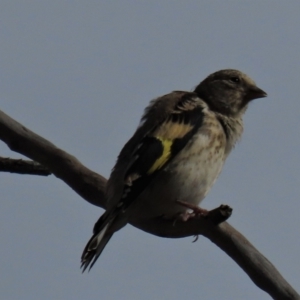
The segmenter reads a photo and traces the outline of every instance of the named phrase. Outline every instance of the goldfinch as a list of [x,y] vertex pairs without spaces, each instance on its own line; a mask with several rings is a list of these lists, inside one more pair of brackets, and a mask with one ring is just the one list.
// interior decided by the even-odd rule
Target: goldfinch
[[199,84],[193,92],[175,91],[151,101],[145,111],[138,128],[130,140],[125,144],[118,157],[107,184],[107,209],[94,226],[93,235],[88,242],[81,257],[81,266],[84,272],[88,266],[92,267],[115,232],[125,226],[129,220],[143,220],[161,217],[175,220],[179,219],[186,220],[197,213],[206,213],[197,206],[204,198],[216,180],[228,155],[243,132],[243,123],[242,118],[251,100],[268,96],[265,92],[256,86],[255,82],[242,72],[231,69],[217,71],[210,75]]

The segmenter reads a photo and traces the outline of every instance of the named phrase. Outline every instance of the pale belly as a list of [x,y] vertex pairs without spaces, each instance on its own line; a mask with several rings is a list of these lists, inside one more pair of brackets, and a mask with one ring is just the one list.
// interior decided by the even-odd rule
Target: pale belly
[[176,200],[178,200],[198,205],[204,198],[216,180],[221,170],[224,163],[224,148],[220,146],[218,141],[214,142],[203,136],[198,138],[198,142],[194,143],[189,152],[188,158],[185,151],[178,154],[165,170],[163,170],[145,190],[140,196],[130,210],[130,215],[136,215],[143,219],[161,216],[172,217],[177,214],[186,211],[186,208],[176,203]]

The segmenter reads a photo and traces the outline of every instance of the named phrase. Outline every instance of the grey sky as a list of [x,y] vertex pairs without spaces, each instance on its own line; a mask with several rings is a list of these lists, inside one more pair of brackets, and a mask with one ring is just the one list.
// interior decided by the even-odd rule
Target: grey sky
[[[103,175],[108,176],[120,149],[133,132],[144,108],[151,99],[176,89],[190,90],[207,75],[222,68],[237,68],[251,76],[261,88],[268,92],[268,98],[256,100],[246,113],[244,136],[231,155],[217,183],[201,206],[212,209],[222,203],[230,204],[234,210],[229,222],[240,231],[280,270],[282,275],[300,292],[300,220],[299,216],[300,206],[300,100],[300,40],[299,1],[60,1],[15,1],[1,0],[0,8],[0,109],[31,129],[77,157],[87,166]],[[229,257],[203,237],[193,244],[191,238],[172,240],[158,238],[128,226],[114,236],[90,273],[82,275],[79,268],[80,255],[102,210],[87,203],[54,176],[47,178],[0,173],[1,200],[0,205],[0,283],[1,299],[206,299],[269,299]],[[21,157],[0,143],[0,156]]]

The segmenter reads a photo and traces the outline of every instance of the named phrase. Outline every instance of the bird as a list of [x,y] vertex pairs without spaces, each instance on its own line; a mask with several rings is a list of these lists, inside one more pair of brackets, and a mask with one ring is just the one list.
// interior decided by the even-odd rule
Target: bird
[[199,207],[200,202],[204,199],[219,175],[226,159],[243,132],[243,116],[250,102],[255,99],[266,97],[267,93],[258,87],[250,77],[240,71],[232,69],[225,69],[213,73],[200,82],[192,92],[186,91],[175,91],[152,100],[146,108],[137,129],[121,151],[107,183],[106,192],[107,209],[94,225],[93,234],[85,247],[81,257],[81,267],[83,273],[87,268],[91,269],[114,233],[126,225],[129,220],[140,221],[161,218],[186,221],[196,215],[205,215],[207,211]]

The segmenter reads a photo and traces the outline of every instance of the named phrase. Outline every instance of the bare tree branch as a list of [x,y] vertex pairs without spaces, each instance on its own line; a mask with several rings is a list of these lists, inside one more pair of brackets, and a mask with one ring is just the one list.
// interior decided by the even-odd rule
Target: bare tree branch
[[[226,222],[221,223],[217,227],[215,224],[229,217],[228,211],[224,213],[221,207],[210,212],[211,218],[197,218],[191,219],[186,222],[177,222],[174,226],[173,222],[161,219],[149,220],[129,220],[132,225],[144,231],[158,236],[172,238],[177,238],[195,235],[202,235],[206,237],[228,254],[248,275],[257,286],[268,293],[274,299],[300,299],[299,295],[288,283],[271,263],[241,234]],[[58,148],[48,141],[29,130],[2,112],[0,110],[0,139],[4,141],[11,150],[22,154],[46,167],[51,172],[67,184],[84,199],[90,203],[105,208],[105,200],[104,195],[106,179],[100,175],[90,170],[83,165],[73,156]]]
[[51,172],[46,168],[40,164],[34,161],[25,160],[21,159],[15,159],[0,157],[0,172],[7,172],[21,174],[34,175],[47,176],[51,174]]
[[22,154],[46,167],[57,177],[61,179],[71,187],[76,192],[87,201],[97,206],[105,207],[104,193],[106,181],[104,177],[90,170],[83,165],[73,156],[60,149],[45,139],[34,133],[2,112],[0,110],[0,139],[4,141],[12,151]]

